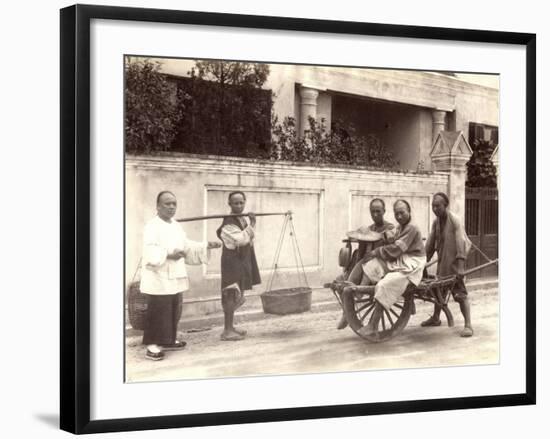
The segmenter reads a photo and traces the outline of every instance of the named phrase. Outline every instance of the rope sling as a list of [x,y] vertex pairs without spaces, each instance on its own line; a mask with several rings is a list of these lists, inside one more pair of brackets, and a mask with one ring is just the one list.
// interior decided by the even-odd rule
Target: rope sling
[[[281,229],[271,269],[271,276],[267,284],[266,291],[261,296],[264,312],[272,314],[286,314],[297,313],[308,311],[311,307],[311,295],[312,291],[308,282],[300,249],[297,238],[291,213],[287,213]],[[284,243],[287,230],[290,242],[291,242],[297,276],[298,286],[273,290],[273,285],[278,274],[279,268],[279,260]]]

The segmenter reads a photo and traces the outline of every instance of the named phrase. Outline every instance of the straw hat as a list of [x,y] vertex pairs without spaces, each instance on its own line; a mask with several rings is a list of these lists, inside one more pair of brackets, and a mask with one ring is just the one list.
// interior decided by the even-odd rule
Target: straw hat
[[363,226],[356,230],[347,232],[346,235],[348,238],[358,240],[360,241],[375,242],[383,239],[384,237],[382,233],[376,232],[367,227]]

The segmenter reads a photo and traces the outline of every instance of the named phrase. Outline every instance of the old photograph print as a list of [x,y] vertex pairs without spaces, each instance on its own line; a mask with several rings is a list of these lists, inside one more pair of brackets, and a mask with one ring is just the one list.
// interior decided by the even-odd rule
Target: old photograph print
[[158,381],[498,364],[499,360],[498,217],[499,77],[494,74],[401,70],[344,66],[274,64],[254,61],[160,58],[127,55],[124,60],[125,238],[125,381],[130,383]]

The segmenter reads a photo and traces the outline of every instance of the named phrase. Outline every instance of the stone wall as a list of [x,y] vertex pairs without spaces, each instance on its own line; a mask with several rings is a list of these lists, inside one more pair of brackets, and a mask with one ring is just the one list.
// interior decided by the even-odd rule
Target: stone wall
[[[155,215],[155,201],[157,193],[162,190],[172,190],[178,199],[176,218],[228,213],[227,194],[236,188],[247,192],[247,209],[259,212],[274,212],[293,211],[293,221],[303,261],[310,285],[319,286],[332,279],[339,273],[338,254],[345,232],[360,225],[371,223],[368,205],[373,196],[386,199],[387,207],[386,219],[393,222],[392,202],[399,198],[406,198],[412,204],[413,218],[426,237],[433,217],[430,207],[430,194],[447,190],[448,173],[423,174],[382,172],[348,167],[314,167],[282,162],[268,162],[234,158],[174,154],[150,157],[140,156],[126,156],[126,281],[131,281],[140,258],[142,242],[142,229],[145,222]],[[256,289],[261,292],[269,278],[277,243],[283,222],[284,216],[258,217],[256,249],[264,283]],[[220,250],[213,250],[210,266],[190,267],[191,289],[186,299],[217,297],[220,283],[219,272]],[[287,235],[279,262],[280,273],[273,288],[294,285],[297,281],[294,255]],[[216,240],[216,230],[222,220],[210,220],[181,223],[188,236],[194,240]]]

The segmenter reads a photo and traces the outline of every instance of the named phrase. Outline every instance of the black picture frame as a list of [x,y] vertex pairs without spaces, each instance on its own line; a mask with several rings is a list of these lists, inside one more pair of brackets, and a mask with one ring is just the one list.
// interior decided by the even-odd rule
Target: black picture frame
[[[536,34],[351,22],[183,11],[79,5],[61,9],[60,31],[61,135],[61,243],[61,288],[60,295],[61,319],[60,424],[62,429],[74,433],[90,433],[247,423],[414,412],[536,404],[536,296],[536,213],[536,171]],[[526,358],[525,393],[473,397],[307,407],[215,413],[188,414],[120,419],[90,420],[90,213],[90,23],[92,19],[118,20],[299,31],[472,42],[500,43],[526,46],[526,143],[527,147],[526,240],[526,292]]]

